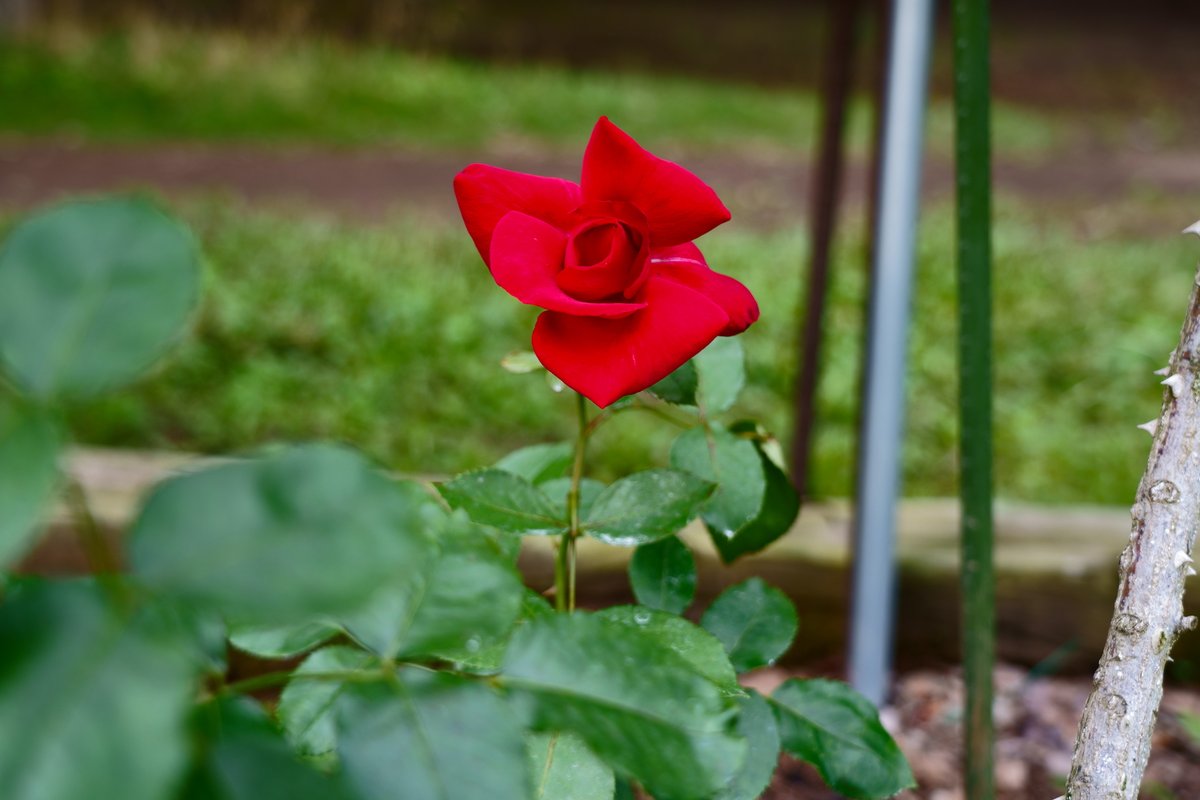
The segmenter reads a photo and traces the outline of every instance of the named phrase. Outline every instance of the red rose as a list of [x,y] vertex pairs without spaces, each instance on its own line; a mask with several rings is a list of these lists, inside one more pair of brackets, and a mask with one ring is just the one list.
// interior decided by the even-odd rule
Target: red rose
[[712,189],[688,170],[650,154],[606,118],[599,119],[584,154],[580,184],[474,164],[455,177],[454,189],[466,227],[497,284],[522,302],[546,309],[535,325],[531,342],[538,358],[549,371],[601,407],[658,382],[707,346],[717,335],[737,335],[758,318],[758,307],[751,293],[740,282],[711,270],[692,241],[731,217]]

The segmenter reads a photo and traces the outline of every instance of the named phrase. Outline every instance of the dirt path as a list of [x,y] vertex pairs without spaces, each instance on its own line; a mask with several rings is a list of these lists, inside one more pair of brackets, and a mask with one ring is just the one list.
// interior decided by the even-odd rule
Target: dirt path
[[[475,153],[356,150],[240,145],[84,145],[37,141],[0,143],[0,207],[28,208],[71,195],[145,187],[171,195],[225,192],[253,203],[296,205],[331,212],[347,218],[377,221],[392,213],[410,211],[441,216],[456,214],[450,187],[453,174],[472,159],[487,160],[521,171],[575,177],[579,166],[574,156],[503,153],[485,156]],[[1041,163],[1003,162],[996,165],[996,190],[1040,204],[1109,202],[1121,196],[1142,191],[1196,196],[1200,191],[1200,155],[1189,153],[1085,153]],[[763,229],[803,222],[810,178],[809,164],[774,155],[767,157],[701,155],[687,160],[688,165],[715,186],[740,221]],[[926,166],[925,195],[932,199],[948,197],[952,190],[952,165],[943,159],[930,159]],[[851,166],[846,193],[850,203],[860,203],[866,194],[866,171],[862,163]]]

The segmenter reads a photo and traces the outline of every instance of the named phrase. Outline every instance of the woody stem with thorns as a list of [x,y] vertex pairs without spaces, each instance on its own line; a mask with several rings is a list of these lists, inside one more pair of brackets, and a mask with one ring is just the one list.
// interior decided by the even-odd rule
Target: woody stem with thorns
[[[1200,522],[1200,277],[1198,273],[1178,345],[1165,371],[1163,408],[1157,422],[1141,426],[1154,436],[1150,456],[1132,508],[1132,529],[1129,543],[1120,557],[1119,587],[1107,640],[1081,720],[1065,797],[1069,800],[1130,800],[1137,799],[1163,691],[1163,674],[1176,637],[1197,625],[1194,617],[1183,616],[1183,596],[1186,578],[1193,574],[1193,551]],[[1189,232],[1200,232],[1196,225]]]

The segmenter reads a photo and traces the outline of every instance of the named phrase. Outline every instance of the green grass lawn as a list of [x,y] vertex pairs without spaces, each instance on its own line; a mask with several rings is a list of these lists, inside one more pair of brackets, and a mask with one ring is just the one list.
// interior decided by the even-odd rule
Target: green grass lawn
[[[648,140],[696,149],[733,148],[740,152],[809,151],[815,135],[816,102],[812,92],[775,90],[673,77],[574,71],[550,67],[484,65],[375,47],[357,48],[314,40],[262,40],[230,34],[197,34],[141,26],[125,33],[104,36],[56,29],[20,40],[0,41],[0,134],[27,136],[55,135],[94,140],[300,141],[352,146],[384,145],[467,148],[495,146],[577,147],[599,115],[637,122],[638,134]],[[1001,104],[993,114],[1001,152],[1019,158],[1060,149],[1093,132],[1091,127]],[[948,155],[953,117],[948,102],[934,101],[929,118],[931,146]],[[864,152],[870,128],[866,101],[858,101],[851,119],[851,147]]]
[[[177,204],[176,209],[198,233],[207,255],[207,292],[192,335],[156,373],[131,390],[73,411],[73,427],[89,442],[126,446],[168,446],[216,452],[244,449],[267,440],[330,437],[353,442],[400,471],[450,472],[485,464],[518,445],[567,437],[572,417],[570,400],[550,390],[542,375],[510,375],[497,364],[507,352],[526,348],[535,310],[522,306],[494,286],[460,227],[401,219],[373,226],[285,216],[214,201]],[[1163,365],[1175,339],[1191,284],[1196,245],[1182,237],[1153,237],[1124,227],[1109,215],[1109,231],[1078,232],[1069,223],[1025,214],[1002,202],[996,227],[996,470],[1000,495],[1034,501],[1128,503],[1144,466],[1149,439],[1133,426],[1157,414],[1162,391],[1151,371]],[[943,206],[925,216],[910,355],[909,416],[904,471],[907,495],[943,495],[955,493],[956,401],[951,214]],[[763,303],[763,319],[744,336],[750,384],[735,414],[757,415],[786,435],[803,238],[793,233],[766,234],[728,229],[711,233],[702,243],[713,265],[746,281]],[[850,490],[863,283],[860,244],[840,249],[830,319],[815,480],[822,495],[844,495]],[[609,475],[662,458],[673,432],[661,420],[626,415],[599,436],[594,457],[599,474]]]

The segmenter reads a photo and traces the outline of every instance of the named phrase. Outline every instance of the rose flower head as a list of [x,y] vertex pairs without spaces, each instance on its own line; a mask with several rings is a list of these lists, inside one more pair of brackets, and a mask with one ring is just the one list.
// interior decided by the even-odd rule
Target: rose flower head
[[601,407],[653,385],[705,348],[716,336],[739,334],[758,318],[757,301],[739,281],[711,270],[693,241],[731,217],[711,187],[683,167],[650,154],[605,117],[597,122],[584,154],[580,182],[525,174],[476,163],[455,176],[454,188],[465,225],[497,284],[520,301],[546,309],[536,321],[531,341],[535,353],[545,369]]

